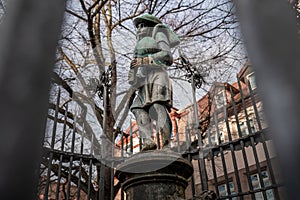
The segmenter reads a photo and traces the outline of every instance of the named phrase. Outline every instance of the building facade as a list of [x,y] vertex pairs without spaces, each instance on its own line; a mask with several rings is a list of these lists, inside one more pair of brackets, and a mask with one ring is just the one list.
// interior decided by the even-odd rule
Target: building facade
[[[193,164],[194,173],[186,190],[186,199],[195,200],[205,196],[210,196],[214,199],[269,199],[285,199],[283,183],[276,165],[276,153],[272,147],[272,135],[263,113],[263,103],[257,92],[257,86],[255,82],[255,74],[248,62],[237,75],[237,83],[223,83],[217,82],[213,84],[208,92],[194,104],[189,105],[182,109],[173,108],[170,113],[173,125],[171,144],[171,150],[178,152]],[[57,103],[55,109],[55,119],[51,125],[58,126],[46,139],[41,164],[41,174],[40,185],[37,198],[52,199],[102,199],[106,197],[110,199],[127,199],[122,187],[115,175],[115,167],[132,155],[140,152],[142,143],[136,122],[132,119],[128,128],[124,132],[120,131],[119,136],[107,146],[100,144],[98,140],[87,135],[78,125],[76,117],[70,120],[67,112],[59,114],[59,103]],[[162,147],[160,134],[153,121],[152,137],[158,144],[158,149]],[[105,157],[106,150],[113,152],[113,157]],[[66,129],[67,125],[73,125],[71,129]],[[58,92],[57,101],[59,102],[60,94]]]
[[[214,83],[207,94],[197,101],[197,110],[194,105],[190,105],[180,110],[174,108],[170,113],[173,125],[173,132],[171,144],[172,149],[185,155],[190,159],[194,167],[194,175],[186,192],[187,199],[197,196],[200,196],[204,190],[213,191],[219,199],[284,199],[284,194],[282,185],[276,162],[276,154],[272,146],[271,133],[269,132],[267,123],[263,113],[263,103],[256,91],[257,87],[255,80],[255,74],[250,64],[246,63],[237,75],[237,82],[231,84],[218,82]],[[122,149],[126,152],[136,153],[140,151],[142,142],[139,138],[138,127],[134,121],[126,131],[126,135],[123,139],[118,141],[117,147]],[[159,133],[153,124],[153,139],[160,142]],[[200,169],[200,162],[205,162],[205,169]],[[197,116],[199,124],[198,128],[195,120]],[[193,111],[198,110],[197,115]],[[201,144],[199,148],[199,136]]]

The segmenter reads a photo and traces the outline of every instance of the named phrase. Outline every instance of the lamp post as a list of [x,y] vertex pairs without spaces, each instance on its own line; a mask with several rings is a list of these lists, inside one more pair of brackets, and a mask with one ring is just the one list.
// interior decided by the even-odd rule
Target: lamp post
[[183,53],[179,49],[179,54],[181,59],[181,63],[182,67],[179,67],[184,70],[186,74],[186,79],[191,83],[192,91],[193,102],[194,114],[194,120],[195,120],[193,129],[194,129],[197,134],[198,139],[199,153],[200,178],[201,178],[202,191],[208,191],[208,183],[206,170],[204,158],[203,147],[202,136],[201,136],[199,119],[198,110],[198,106],[196,98],[196,89],[202,88],[201,87],[204,82],[205,84],[203,73],[204,70],[200,69],[198,69],[189,62],[189,61]]

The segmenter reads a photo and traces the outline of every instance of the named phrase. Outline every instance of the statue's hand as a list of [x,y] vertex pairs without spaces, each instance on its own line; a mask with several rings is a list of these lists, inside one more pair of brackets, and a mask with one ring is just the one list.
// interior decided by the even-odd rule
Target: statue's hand
[[134,58],[131,62],[130,68],[132,69],[133,68],[139,67],[145,65],[151,65],[156,64],[152,57],[148,56],[149,57],[138,58]]

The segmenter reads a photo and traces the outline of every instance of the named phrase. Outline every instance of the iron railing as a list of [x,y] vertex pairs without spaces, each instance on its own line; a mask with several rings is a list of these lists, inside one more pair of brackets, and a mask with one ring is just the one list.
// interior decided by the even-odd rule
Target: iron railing
[[[281,153],[282,162],[286,173],[289,192],[289,196],[295,199],[299,196],[297,192],[299,169],[298,171],[299,160],[293,156],[299,147],[298,132],[298,126],[294,122],[299,120],[298,98],[299,84],[297,73],[299,60],[299,56],[292,52],[298,52],[299,46],[296,37],[290,37],[285,34],[295,32],[290,22],[292,21],[288,15],[288,11],[281,6],[270,9],[270,5],[275,5],[270,1],[235,1],[241,5],[236,8],[240,13],[242,26],[246,27],[244,33],[245,37],[248,42],[248,50],[252,60],[256,65],[258,70],[261,75],[260,82],[265,92],[265,102],[270,105],[269,117],[273,123],[273,132],[277,139],[277,146],[286,150]],[[216,164],[217,158],[221,159],[221,168],[227,169],[229,162],[233,164],[235,179],[231,179],[229,170],[224,170],[225,188],[227,188],[228,194],[220,197],[223,193],[219,191],[219,198],[226,198],[237,197],[241,198],[249,196],[253,199],[255,195],[262,192],[263,198],[268,197],[267,190],[272,189],[274,195],[278,196],[276,191],[281,195],[280,181],[276,175],[273,163],[274,158],[270,152],[268,135],[272,135],[268,130],[262,127],[262,129],[239,139],[233,139],[223,143],[219,142],[216,146],[206,149],[212,154],[207,154],[206,163],[211,162],[215,190],[217,194],[222,182],[222,176],[218,176],[218,168]],[[49,38],[51,34],[44,34],[44,28],[28,29],[26,24],[38,24],[21,17],[11,21],[11,25],[24,24],[18,28],[27,28],[16,31],[12,31],[5,29],[10,34],[6,34],[2,41],[12,42],[19,38],[23,41],[31,41],[28,46],[2,45],[1,48],[6,50],[1,52],[1,60],[10,60],[19,61],[12,64],[2,63],[1,68],[12,69],[13,73],[8,70],[4,72],[1,81],[5,77],[12,81],[4,80],[1,88],[8,86],[14,87],[13,81],[18,80],[29,79],[41,77],[40,81],[49,76],[41,76],[41,72],[46,70],[38,71],[32,70],[31,66],[38,66],[38,69],[48,63],[44,56],[51,55],[51,48],[33,48],[34,44],[44,45],[44,43],[34,40],[29,40],[21,36],[32,36],[32,33],[24,34],[28,30],[39,30],[40,36],[47,36],[48,38],[40,37],[33,37],[45,41],[52,41],[54,45],[56,40]],[[31,149],[37,149],[28,147],[29,142],[23,138],[24,132],[24,126],[22,124],[28,124],[28,119],[23,116],[20,120],[15,118],[9,123],[4,119],[1,128],[4,134],[1,146],[5,146],[9,142],[14,150],[14,154],[6,154],[13,159],[5,161],[2,165],[9,163],[1,173],[3,183],[1,189],[2,198],[6,190],[7,196],[12,197],[11,191],[17,191],[25,198],[30,196],[32,187],[25,187],[28,183],[32,182],[32,176],[20,176],[20,171],[31,174],[33,172],[32,161],[29,159],[17,159],[20,155],[21,150],[26,155],[36,158],[38,153],[33,155]],[[88,171],[88,191],[101,191],[102,187],[97,188],[95,184],[101,180],[101,176],[97,176],[92,172],[99,170],[98,165],[99,159],[93,155],[68,152],[64,149],[60,151],[50,145],[50,148],[44,147],[44,158],[46,161],[44,165],[51,168],[50,173],[46,170],[46,178],[42,179],[41,183],[49,186],[49,193],[53,185],[57,188],[56,183],[50,181],[57,180],[58,185],[62,185],[67,184],[70,192],[77,188],[82,189],[79,184],[72,180],[72,175],[69,179],[59,180],[59,172],[61,177],[69,177],[69,175],[64,173],[66,168],[74,170],[72,163],[77,164],[78,160],[82,159],[82,166],[87,167]],[[40,90],[34,87],[33,91],[33,95],[29,95],[29,101],[34,103],[26,105],[36,109],[31,109],[31,114],[35,113],[36,118],[29,124],[33,126],[39,124],[37,119],[42,118],[43,114],[36,112],[32,112],[32,110],[38,111],[43,107],[35,105],[33,99],[37,96],[41,96],[41,91],[45,90],[45,87]],[[8,114],[16,117],[24,113],[22,109],[11,110],[15,106],[3,101],[8,98],[2,98],[3,109],[1,109],[2,119],[8,118]],[[43,52],[42,56],[35,52],[35,58],[16,59],[17,55],[24,55],[25,50],[28,51],[28,48],[35,49],[50,49],[50,52]],[[260,167],[260,172],[253,174],[252,167],[246,164],[250,154],[247,154],[249,146],[254,155],[254,168],[258,171]],[[26,129],[26,133],[31,133],[30,138],[32,146],[37,146],[38,130]],[[288,107],[275,109],[282,104],[277,102],[272,101],[273,94],[278,92],[278,88],[281,94],[277,96],[280,102],[284,102],[290,99]],[[294,138],[296,142],[290,141],[281,141],[279,136],[288,130],[290,138]],[[245,172],[240,173],[238,154],[242,155],[245,168]],[[272,181],[269,187],[260,179],[266,176],[265,170]],[[266,160],[261,163],[259,154],[254,152],[260,152],[260,145],[262,145]],[[187,151],[186,156],[193,160],[198,160],[193,151]],[[199,193],[196,182],[192,181],[192,190],[195,196]],[[256,189],[251,180],[256,178],[263,187]],[[19,121],[20,127],[16,132],[12,132],[10,128],[15,125],[15,121]],[[230,190],[232,186],[231,182],[237,183],[237,194],[233,194]],[[42,20],[39,12],[31,12],[33,19]],[[53,11],[57,11],[60,9],[48,9],[48,13],[44,12],[43,14],[51,13],[51,19],[58,14],[53,15]],[[246,183],[249,185],[244,189],[242,182],[242,175],[246,175]],[[44,61],[34,65],[27,61],[36,60],[40,58]],[[11,79],[10,74],[18,75],[21,74],[20,79]],[[29,4],[26,0],[26,6],[37,5],[38,1],[33,1]],[[59,26],[60,23],[48,25],[52,30]],[[18,99],[18,92],[11,90],[13,94],[17,94],[10,99]],[[288,112],[282,117],[272,118],[271,115],[278,116],[282,115],[283,111]],[[3,158],[7,158],[5,153],[10,152],[5,150],[0,153]],[[229,151],[233,160],[226,160]],[[58,176],[52,171],[58,166]],[[87,175],[81,171],[80,180]],[[45,194],[46,189],[45,186],[42,190],[41,194]],[[16,49],[22,49],[23,46],[24,51],[16,52]],[[28,88],[29,81],[23,81],[27,83],[24,87]],[[8,140],[10,134],[13,136],[12,141]],[[23,9],[24,12],[28,10],[39,10],[38,9]],[[64,148],[70,142],[65,141]],[[274,32],[270,26],[277,28]],[[276,44],[280,41],[276,47],[269,44]],[[273,172],[273,179],[270,172],[270,168]],[[76,120],[69,120],[73,123],[75,124]],[[77,135],[77,133],[71,131],[71,134]],[[26,69],[26,73],[23,73],[22,69]],[[27,117],[29,112],[25,112],[25,116]],[[56,121],[64,120],[64,118],[60,118]],[[243,133],[241,127],[238,132]],[[11,50],[6,49],[10,46],[12,46]],[[55,8],[65,7],[60,5]],[[14,68],[19,65],[22,68]],[[74,162],[70,162],[72,156]],[[4,126],[3,124],[9,124],[9,126]],[[66,135],[70,134],[67,130]],[[17,88],[16,91],[22,91]],[[286,89],[281,91],[280,88]],[[274,23],[278,25],[274,27]],[[265,40],[270,41],[264,43]],[[247,124],[251,124],[250,120]]]
[[[224,102],[221,107],[217,105],[216,97],[211,90],[210,100],[210,120],[202,136],[202,155],[199,148],[196,127],[187,122],[184,133],[174,126],[175,135],[172,139],[172,150],[180,153],[193,163],[195,172],[186,191],[186,196],[190,199],[209,194],[216,199],[283,199],[283,188],[275,165],[276,157],[271,142],[272,134],[269,130],[264,118],[261,100],[256,91],[251,89],[250,83],[246,84],[239,79],[234,87],[226,83],[221,88],[224,92]],[[101,156],[101,144],[97,143],[95,136],[88,136],[78,118],[69,116],[68,105],[64,105],[64,114],[60,109],[61,92],[59,88],[56,99],[55,108],[51,108],[51,118],[48,124],[49,129],[45,138],[39,189],[40,198],[49,199],[125,199],[121,186],[114,177],[114,167],[131,155],[140,151],[142,144],[137,131],[131,125],[127,132],[123,131],[119,141],[110,143],[115,155],[109,159]],[[160,138],[157,132],[156,142],[160,143]],[[205,165],[200,165],[201,159]],[[194,115],[191,111],[188,115]]]

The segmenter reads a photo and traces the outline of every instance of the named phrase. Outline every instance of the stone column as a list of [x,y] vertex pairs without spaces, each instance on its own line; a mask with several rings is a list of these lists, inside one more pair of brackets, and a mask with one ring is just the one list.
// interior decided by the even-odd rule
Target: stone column
[[175,199],[173,200],[185,199],[185,190],[188,183],[188,179],[193,175],[193,168],[190,162],[183,158],[180,154],[169,151],[148,151],[146,152],[138,153],[127,159],[124,163],[120,164],[117,168],[116,176],[122,183],[123,190],[125,191],[127,200],[166,200]]

